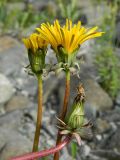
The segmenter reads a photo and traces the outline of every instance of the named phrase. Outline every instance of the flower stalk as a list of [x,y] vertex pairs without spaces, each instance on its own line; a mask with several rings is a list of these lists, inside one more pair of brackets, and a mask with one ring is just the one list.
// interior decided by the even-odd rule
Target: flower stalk
[[65,70],[66,76],[66,82],[65,93],[64,98],[63,107],[61,113],[60,119],[64,121],[65,115],[66,117],[68,103],[70,91],[70,72],[68,69],[66,72]]
[[72,137],[69,135],[67,136],[66,137],[59,145],[58,145],[49,149],[38,152],[26,154],[27,155],[17,157],[15,158],[9,159],[12,160],[32,160],[38,158],[44,157],[50,155],[50,154],[54,154],[54,153],[59,151],[63,148],[70,143]]
[[[66,72],[66,85],[64,98],[63,107],[61,113],[60,118],[63,122],[65,120],[66,112],[67,114],[68,103],[70,92],[70,72],[68,69]],[[57,140],[56,141],[56,145],[60,144],[62,137],[62,136],[58,130]],[[59,160],[59,152],[56,152],[54,156],[54,160]]]
[[37,76],[38,82],[38,105],[37,118],[36,129],[34,138],[33,149],[32,151],[34,152],[38,151],[38,147],[40,135],[40,131],[42,122],[42,104],[43,100],[42,93],[43,95],[42,82],[42,74],[38,74]]

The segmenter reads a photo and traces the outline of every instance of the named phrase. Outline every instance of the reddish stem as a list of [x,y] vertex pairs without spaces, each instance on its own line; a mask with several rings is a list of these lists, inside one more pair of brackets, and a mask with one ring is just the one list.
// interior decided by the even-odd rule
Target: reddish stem
[[[65,90],[64,101],[61,114],[60,117],[61,120],[64,121],[67,111],[68,106],[68,102],[70,93],[70,71],[67,71],[66,74],[66,85]],[[59,134],[59,130],[58,133],[56,142],[56,146],[57,145],[61,143],[62,135]],[[55,153],[53,160],[54,159],[55,160],[59,160],[59,152]]]
[[71,136],[67,136],[60,144],[56,146],[49,149],[38,152],[35,152],[31,153],[21,156],[16,157],[14,158],[9,159],[11,160],[32,160],[36,158],[39,158],[47,156],[51,154],[53,154],[59,151],[68,144],[71,140]]

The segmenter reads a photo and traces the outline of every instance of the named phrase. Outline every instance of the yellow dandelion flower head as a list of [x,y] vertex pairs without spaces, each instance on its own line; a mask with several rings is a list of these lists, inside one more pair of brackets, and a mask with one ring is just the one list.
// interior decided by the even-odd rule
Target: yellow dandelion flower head
[[31,49],[33,52],[34,54],[38,49],[42,49],[46,47],[47,47],[47,42],[38,35],[40,34],[34,33],[32,34],[31,34],[29,38],[25,38],[24,37],[23,42],[28,50]]
[[77,24],[73,24],[71,20],[66,19],[66,24],[63,26],[61,26],[58,20],[55,20],[54,24],[52,25],[48,23],[42,23],[40,27],[35,29],[40,33],[41,38],[42,38],[47,41],[47,42],[51,44],[52,48],[56,51],[54,52],[58,52],[58,46],[62,46],[65,50],[67,54],[71,54],[72,53],[84,42],[89,39],[101,36],[103,33],[104,32],[99,32],[97,31],[98,27],[96,27],[89,29],[86,28],[81,25],[81,21],[77,21],[79,22]]

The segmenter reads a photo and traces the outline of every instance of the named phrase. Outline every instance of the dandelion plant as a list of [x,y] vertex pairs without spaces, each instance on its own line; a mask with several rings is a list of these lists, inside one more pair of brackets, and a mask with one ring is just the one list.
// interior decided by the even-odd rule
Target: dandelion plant
[[[90,29],[86,28],[82,26],[79,20],[77,24],[73,24],[71,20],[67,19],[65,25],[60,25],[59,21],[55,20],[53,24],[47,23],[41,23],[40,27],[36,28],[36,33],[31,34],[29,38],[24,38],[23,41],[28,51],[28,56],[30,64],[27,68],[29,73],[31,72],[37,77],[38,83],[38,107],[36,129],[35,133],[32,153],[29,153],[26,155],[10,159],[13,160],[29,160],[44,157],[50,154],[54,154],[54,160],[59,160],[59,151],[66,145],[75,137],[79,145],[81,141],[82,136],[81,131],[85,128],[91,126],[91,121],[85,124],[84,121],[85,117],[84,112],[84,107],[85,93],[83,85],[78,86],[77,90],[78,92],[74,100],[69,112],[68,111],[68,104],[70,96],[70,86],[71,68],[75,68],[76,64],[79,70],[79,63],[77,63],[76,56],[81,45],[87,40],[93,38],[102,36],[103,32],[97,31],[98,27],[94,27]],[[50,72],[46,66],[45,61],[48,45],[50,45],[53,50],[55,54],[57,59],[57,63],[52,71],[59,73],[64,70],[66,80],[65,85],[66,85],[65,89],[64,100],[60,115],[57,118],[58,122],[57,127],[58,127],[58,131],[56,143],[56,146],[42,151],[38,151],[38,147],[42,120],[42,104],[43,100],[42,81],[42,76],[44,76],[43,70],[46,70],[46,72]],[[62,140],[62,138],[64,135],[66,139]]]

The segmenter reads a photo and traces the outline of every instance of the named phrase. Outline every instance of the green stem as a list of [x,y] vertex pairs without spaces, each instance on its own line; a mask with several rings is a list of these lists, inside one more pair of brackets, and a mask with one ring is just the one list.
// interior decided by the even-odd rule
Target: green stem
[[[62,111],[60,117],[60,118],[63,122],[65,120],[66,112],[67,114],[68,103],[70,91],[70,72],[68,69],[66,72],[66,83],[65,92],[63,106]],[[56,146],[57,145],[61,143],[62,135],[59,134],[59,130],[58,133],[56,142]],[[54,159],[55,160],[59,160],[59,152],[57,152],[56,154],[55,152]]]
[[33,149],[33,150],[31,151],[36,152],[38,151],[38,147],[40,135],[40,132],[42,120],[42,103],[43,99],[42,96],[43,92],[42,85],[42,76],[40,73],[38,76],[37,74],[38,82],[38,105],[37,118],[36,129],[34,138]]

